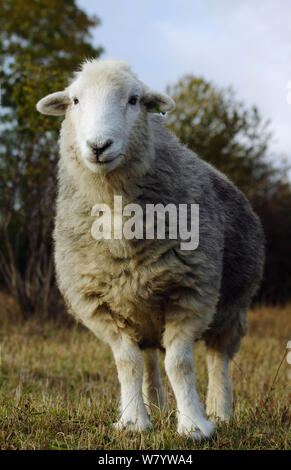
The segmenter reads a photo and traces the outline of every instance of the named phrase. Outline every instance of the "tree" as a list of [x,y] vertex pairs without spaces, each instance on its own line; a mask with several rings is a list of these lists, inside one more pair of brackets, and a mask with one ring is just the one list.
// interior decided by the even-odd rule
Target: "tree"
[[175,85],[169,86],[167,91],[174,99],[177,105],[176,110],[168,116],[169,127],[181,140],[185,144],[201,157],[227,175],[246,195],[261,219],[265,230],[266,238],[266,257],[265,276],[259,298],[269,302],[286,301],[291,296],[291,235],[291,191],[290,184],[286,178],[287,171],[285,167],[275,168],[268,157],[268,147],[271,137],[269,129],[269,122],[263,121],[256,107],[247,110],[243,104],[236,100],[234,92],[230,88],[220,89],[203,79],[192,76],[186,76]]
[[51,247],[51,234],[53,222],[56,181],[56,167],[58,158],[57,145],[57,134],[60,123],[58,119],[51,119],[43,116],[36,112],[35,106],[38,100],[49,93],[63,88],[74,71],[85,57],[98,57],[103,49],[93,47],[90,42],[90,30],[99,24],[98,17],[90,17],[76,5],[75,0],[66,0],[62,2],[55,0],[0,0],[0,69],[1,93],[0,128],[1,135],[0,148],[0,221],[1,225],[0,254],[2,280],[8,286],[19,303],[22,312],[27,315],[37,311],[55,311],[58,298],[55,291]]
[[191,76],[186,76],[174,86],[168,87],[168,93],[175,99],[177,106],[175,111],[169,115],[169,127],[181,140],[206,161],[214,165],[231,179],[248,197],[252,198],[256,195],[263,194],[269,191],[272,184],[278,176],[278,172],[271,165],[267,163],[266,154],[271,135],[269,128],[269,122],[263,122],[256,107],[246,110],[242,103],[238,102],[232,89],[230,88],[220,90],[204,79]]

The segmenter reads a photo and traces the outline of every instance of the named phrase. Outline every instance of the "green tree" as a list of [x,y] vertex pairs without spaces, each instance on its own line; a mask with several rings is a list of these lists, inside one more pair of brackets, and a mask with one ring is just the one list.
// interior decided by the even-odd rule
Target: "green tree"
[[266,154],[271,135],[268,122],[263,121],[256,107],[245,109],[244,105],[236,100],[234,92],[231,88],[219,89],[203,79],[192,76],[186,76],[175,85],[168,87],[168,93],[175,99],[177,106],[175,111],[168,116],[169,128],[187,145],[201,157],[215,166],[229,177],[247,196],[251,198],[269,191],[272,183],[278,178],[278,172],[267,161]]
[[58,299],[55,291],[53,279],[53,265],[51,251],[51,234],[53,222],[56,184],[56,166],[58,158],[57,143],[57,134],[60,124],[59,120],[45,117],[36,112],[35,106],[38,100],[49,93],[63,88],[82,60],[88,57],[98,57],[102,52],[102,47],[92,47],[90,31],[100,23],[97,17],[90,17],[76,5],[75,0],[66,0],[62,2],[55,0],[0,0],[0,72],[1,94],[0,123],[0,216],[1,229],[0,250],[0,265],[3,280],[17,299],[24,315],[39,311],[55,310],[55,303]]

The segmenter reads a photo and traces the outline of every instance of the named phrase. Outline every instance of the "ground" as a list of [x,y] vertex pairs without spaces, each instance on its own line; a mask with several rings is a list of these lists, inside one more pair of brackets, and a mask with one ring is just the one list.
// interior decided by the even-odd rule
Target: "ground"
[[[86,329],[73,323],[64,324],[59,321],[42,322],[37,318],[24,322],[15,314],[7,298],[1,295],[0,305],[0,449],[7,449],[291,449],[291,437],[290,427],[291,421],[290,407],[291,399],[291,368],[286,359],[286,346],[291,337],[291,306],[282,308],[268,307],[257,307],[249,312],[249,332],[243,343],[241,350],[232,363],[231,371],[234,393],[234,411],[229,425],[220,424],[211,442],[195,443],[178,435],[175,430],[175,403],[172,392],[163,372],[170,412],[164,414],[158,409],[152,409],[153,430],[142,434],[115,431],[112,424],[117,419],[118,411],[119,387],[115,367],[110,349],[99,341]],[[198,389],[201,399],[205,401],[207,381],[204,348],[203,344],[197,344],[195,358]]]

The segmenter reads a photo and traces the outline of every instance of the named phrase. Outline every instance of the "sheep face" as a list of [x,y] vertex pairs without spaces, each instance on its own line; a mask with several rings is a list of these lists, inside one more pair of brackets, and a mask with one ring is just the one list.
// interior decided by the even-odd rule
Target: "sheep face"
[[96,77],[93,84],[89,87],[85,86],[83,75],[69,88],[69,93],[72,104],[70,112],[70,117],[75,131],[76,141],[81,157],[88,168],[94,172],[109,172],[115,169],[122,163],[127,150],[128,142],[133,126],[141,111],[140,97],[142,96],[142,87],[134,78],[127,74],[120,74],[116,76]]
[[152,92],[138,80],[127,65],[123,62],[112,60],[93,60],[83,64],[81,71],[76,74],[76,78],[65,91],[51,94],[39,101],[36,108],[44,114],[51,114],[55,115],[66,114],[74,131],[75,141],[78,150],[78,154],[88,169],[95,173],[107,173],[128,162],[127,151],[135,123],[139,119],[146,118],[147,112],[166,112],[174,109],[175,103],[167,96]]

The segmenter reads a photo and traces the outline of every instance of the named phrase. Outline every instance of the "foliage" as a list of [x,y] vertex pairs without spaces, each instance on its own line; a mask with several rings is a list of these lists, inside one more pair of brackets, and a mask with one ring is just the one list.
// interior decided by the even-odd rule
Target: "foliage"
[[261,290],[261,299],[268,303],[283,303],[290,299],[291,287],[291,193],[290,186],[282,184],[278,184],[277,188],[268,196],[254,202],[254,208],[261,218],[264,227],[266,240],[266,259],[265,272]]
[[75,0],[60,2],[56,0],[30,0],[26,2],[19,0],[0,0],[0,75],[2,96],[0,118],[1,139],[0,146],[0,218],[1,226],[0,251],[2,278],[18,300],[24,312],[43,311],[51,310],[56,312],[56,304],[51,251],[51,236],[56,185],[57,145],[57,134],[60,124],[59,120],[45,117],[36,112],[35,106],[38,100],[47,94],[64,88],[69,77],[84,58],[92,56],[98,57],[103,49],[93,47],[90,42],[90,30],[99,24],[98,17],[90,17],[76,5]]

